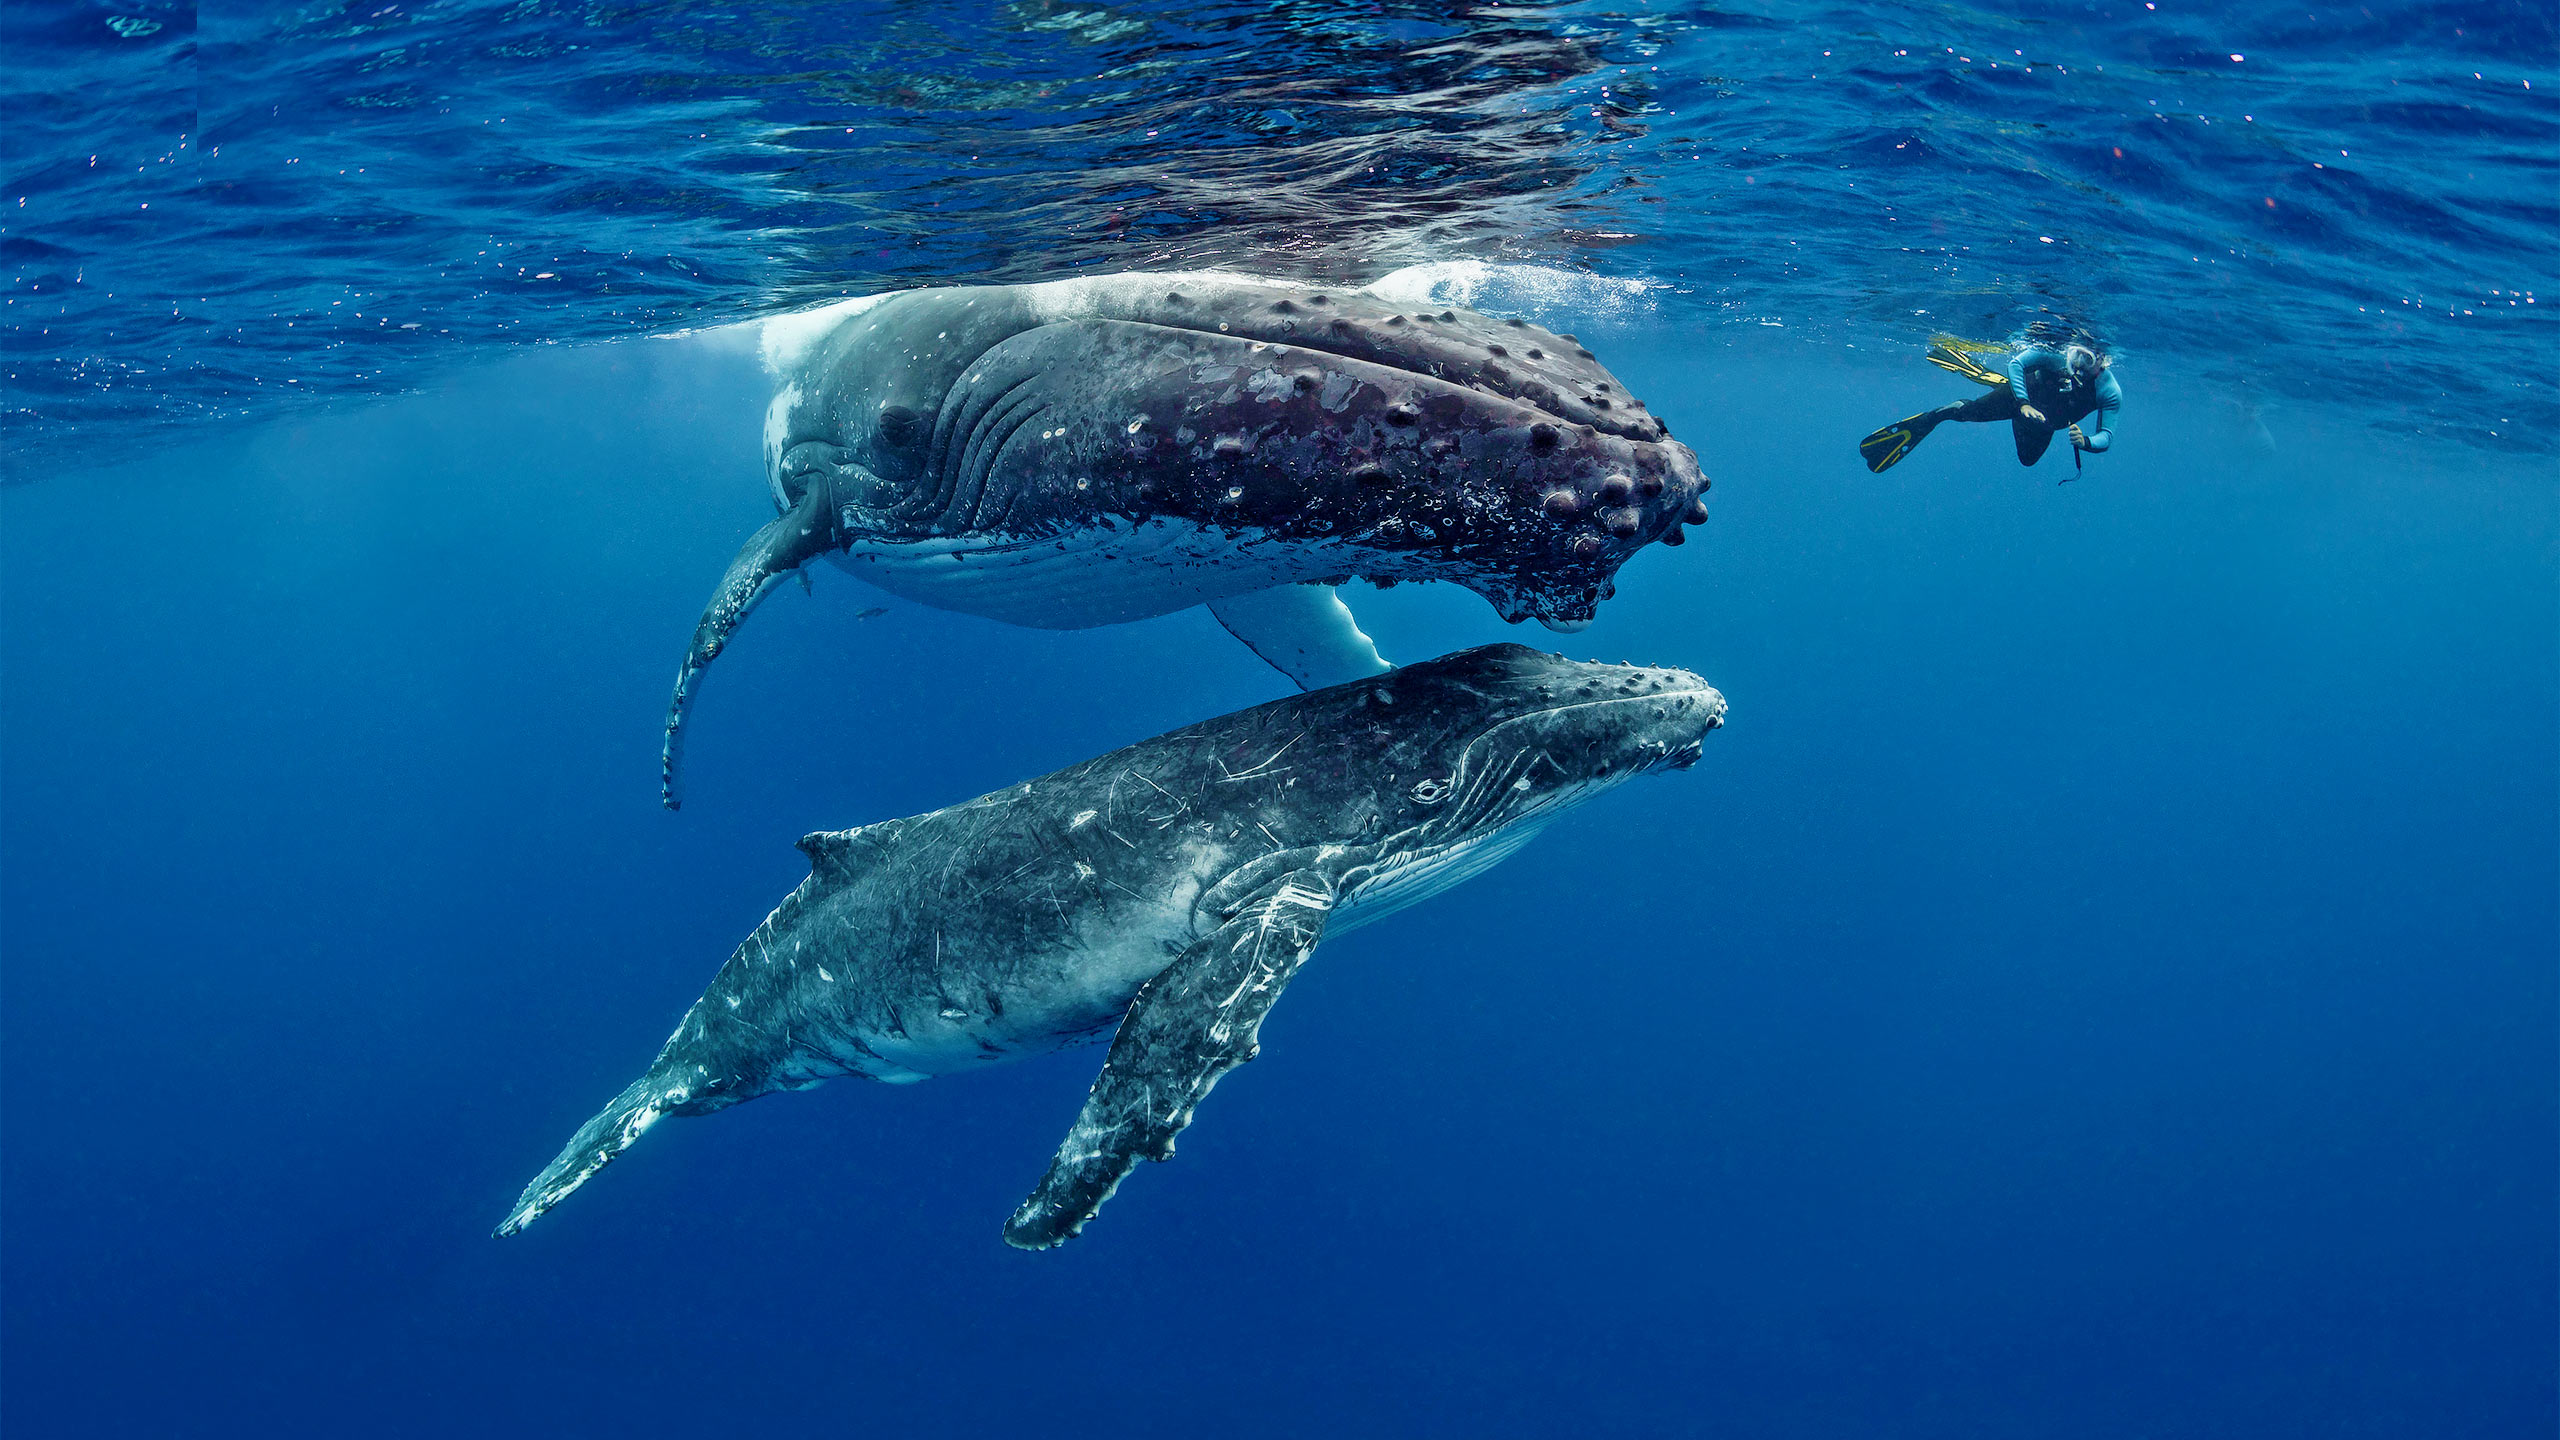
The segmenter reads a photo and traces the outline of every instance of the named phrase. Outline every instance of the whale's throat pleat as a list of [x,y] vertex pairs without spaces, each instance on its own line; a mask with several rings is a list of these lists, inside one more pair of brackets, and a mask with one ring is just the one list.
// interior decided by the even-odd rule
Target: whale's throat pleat
[[1454,844],[1383,858],[1372,875],[1338,903],[1329,929],[1333,935],[1377,920],[1446,890],[1500,863],[1532,840],[1545,824],[1543,819],[1478,833]]
[[862,540],[831,558],[849,572],[908,600],[1034,628],[1075,629],[1145,619],[1272,586],[1363,571],[1362,553],[1340,543],[1274,542],[1258,531],[1231,531],[1184,521],[1106,519],[1097,524],[1026,540],[982,535],[907,541]]

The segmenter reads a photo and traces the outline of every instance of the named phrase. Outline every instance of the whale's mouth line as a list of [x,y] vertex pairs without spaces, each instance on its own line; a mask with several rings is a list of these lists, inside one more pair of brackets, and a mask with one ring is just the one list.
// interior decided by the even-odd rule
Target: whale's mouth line
[[[1459,790],[1443,813],[1425,821],[1422,833],[1438,843],[1481,827],[1504,828],[1556,807],[1578,803],[1578,797],[1657,770],[1690,768],[1703,753],[1704,735],[1722,727],[1726,708],[1721,692],[1702,681],[1693,679],[1642,693],[1579,697],[1552,701],[1495,722],[1463,746],[1452,777]],[[1708,702],[1694,724],[1696,733],[1674,743],[1651,742],[1616,746],[1604,764],[1574,774],[1555,762],[1553,752],[1523,729],[1574,712],[1625,704],[1657,704],[1683,700]],[[1561,773],[1562,783],[1544,791],[1533,788],[1527,767],[1541,759]],[[1498,761],[1478,756],[1507,749]]]
[[1718,702],[1699,723],[1700,734],[1722,727],[1724,711],[1721,693],[1712,686],[1701,682],[1630,694],[1583,697],[1549,703],[1506,718],[1487,730],[1485,738],[1504,728],[1575,711],[1622,704],[1650,703],[1685,697],[1715,696]]

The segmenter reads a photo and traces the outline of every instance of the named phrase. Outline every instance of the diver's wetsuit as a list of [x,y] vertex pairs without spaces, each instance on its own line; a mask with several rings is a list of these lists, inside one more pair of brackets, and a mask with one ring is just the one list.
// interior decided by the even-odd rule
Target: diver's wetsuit
[[[2112,438],[2110,426],[2121,407],[2121,390],[2111,370],[2101,370],[2093,386],[2074,385],[2067,393],[2062,386],[2071,373],[2060,353],[2037,346],[2022,351],[2011,359],[2007,368],[2009,386],[1991,390],[1969,401],[1951,403],[1924,414],[1929,426],[1949,420],[1970,422],[2011,421],[2019,463],[2032,466],[2044,455],[2055,433],[2095,412],[2100,417],[2095,427],[2086,430],[2085,449],[2093,453],[2108,450]],[[2031,405],[2045,415],[2042,423],[2028,418],[2019,411]]]

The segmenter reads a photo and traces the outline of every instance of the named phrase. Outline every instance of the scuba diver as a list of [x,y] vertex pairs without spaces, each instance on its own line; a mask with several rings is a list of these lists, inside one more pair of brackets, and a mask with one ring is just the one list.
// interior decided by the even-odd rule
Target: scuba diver
[[[2004,375],[1943,344],[1930,347],[1928,361],[1993,389],[1973,400],[1950,403],[1887,425],[1864,438],[1858,446],[1869,471],[1879,473],[1899,462],[1939,424],[1951,420],[1970,422],[2010,421],[2020,464],[2031,466],[2041,459],[2058,430],[2069,433],[2077,472],[2080,452],[2105,452],[2112,442],[2112,425],[2121,406],[2121,389],[2110,371],[2111,359],[2083,340],[2053,346],[2031,344],[2013,356]],[[2086,430],[2077,422],[2095,414],[2095,428]]]

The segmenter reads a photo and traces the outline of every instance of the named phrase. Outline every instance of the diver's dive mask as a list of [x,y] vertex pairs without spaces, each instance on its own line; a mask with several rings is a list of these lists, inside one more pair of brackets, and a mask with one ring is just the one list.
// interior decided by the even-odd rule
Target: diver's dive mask
[[2096,353],[2087,346],[2073,345],[2066,348],[2063,353],[2067,372],[2062,382],[2062,389],[2067,392],[2084,385],[2094,385],[2102,367]]

